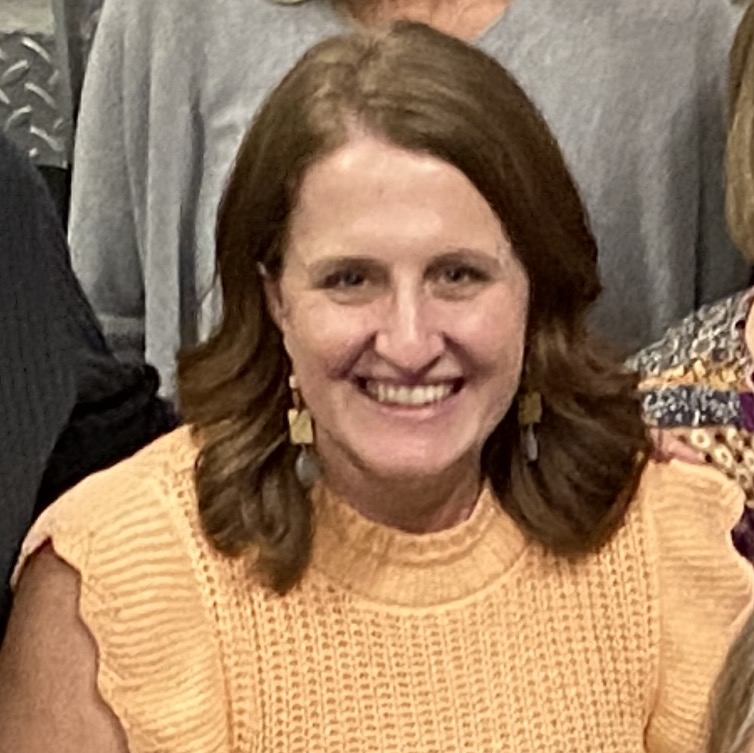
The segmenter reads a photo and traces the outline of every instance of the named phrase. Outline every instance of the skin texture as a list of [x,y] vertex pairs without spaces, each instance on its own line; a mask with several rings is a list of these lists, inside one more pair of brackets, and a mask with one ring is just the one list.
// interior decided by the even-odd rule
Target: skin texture
[[365,25],[371,27],[388,24],[397,19],[412,20],[428,24],[439,30],[469,42],[476,40],[480,35],[500,18],[512,0],[374,0],[345,0],[344,4],[348,13]]
[[[434,157],[404,151],[371,136],[358,136],[311,168],[304,179],[280,281],[268,284],[269,306],[280,328],[304,397],[315,419],[317,448],[330,486],[371,519],[408,530],[425,531],[448,527],[468,515],[480,488],[480,452],[489,435],[508,410],[520,384],[528,306],[528,279],[512,250],[497,216],[469,180],[456,168]],[[424,406],[402,406],[377,401],[364,386],[374,382],[392,386],[451,385],[457,390],[449,398]]]
[[97,647],[78,614],[79,579],[77,573],[62,561],[49,548],[41,551],[27,565],[16,596],[7,634],[0,657],[0,750],[18,753],[127,753],[125,737],[118,721],[100,697],[96,687]]
[[672,434],[672,430],[651,429],[650,434],[653,444],[653,458],[658,461],[665,462],[675,459],[692,464],[703,465],[705,462],[704,457],[698,453],[691,447],[682,440]]

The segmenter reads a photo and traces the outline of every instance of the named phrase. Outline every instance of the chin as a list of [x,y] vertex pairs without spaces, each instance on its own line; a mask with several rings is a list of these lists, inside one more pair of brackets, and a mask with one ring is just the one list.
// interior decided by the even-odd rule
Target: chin
[[[469,454],[462,452],[451,452],[431,451],[419,453],[413,453],[409,451],[378,453],[373,452],[360,455],[360,463],[370,474],[380,478],[397,480],[414,481],[435,477],[439,477],[453,468],[458,466]],[[479,462],[468,457],[468,462]]]

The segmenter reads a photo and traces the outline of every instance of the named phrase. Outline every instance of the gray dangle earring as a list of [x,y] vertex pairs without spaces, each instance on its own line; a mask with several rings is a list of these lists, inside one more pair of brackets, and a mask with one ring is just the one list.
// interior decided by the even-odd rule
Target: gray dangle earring
[[519,426],[522,432],[522,446],[524,455],[529,463],[536,463],[539,456],[539,447],[535,428],[542,420],[542,396],[537,390],[520,394],[518,401],[518,416]]
[[320,476],[320,469],[317,463],[312,449],[314,442],[314,432],[311,414],[305,405],[299,387],[297,378],[293,374],[289,380],[293,406],[288,412],[289,438],[291,444],[301,448],[295,462],[295,473],[300,483],[306,488],[311,488]]

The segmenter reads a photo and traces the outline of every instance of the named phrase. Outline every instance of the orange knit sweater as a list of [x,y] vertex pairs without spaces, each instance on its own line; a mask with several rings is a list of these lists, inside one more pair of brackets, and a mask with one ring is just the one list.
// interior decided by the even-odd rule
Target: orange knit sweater
[[750,608],[753,574],[731,547],[729,531],[741,512],[741,493],[711,469],[676,464],[649,466],[623,529],[600,553],[574,563],[552,556],[525,538],[488,492],[483,494],[468,522],[437,534],[411,535],[374,524],[320,489],[314,496],[317,515],[312,564],[299,588],[280,598],[249,577],[247,563],[215,554],[199,531],[192,477],[196,450],[186,429],[180,429],[116,467],[88,479],[50,508],[28,536],[22,560],[50,538],[58,554],[81,573],[81,612],[100,649],[99,687],[126,730],[131,753],[412,753],[508,751],[526,753],[692,753],[699,750],[709,690],[728,645]]

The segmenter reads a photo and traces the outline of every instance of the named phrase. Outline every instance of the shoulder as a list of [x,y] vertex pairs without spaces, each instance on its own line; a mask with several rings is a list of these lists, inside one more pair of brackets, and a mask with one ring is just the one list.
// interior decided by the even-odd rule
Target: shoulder
[[[706,626],[719,633],[714,639],[719,641],[730,632],[741,614],[749,608],[754,592],[754,569],[736,550],[732,532],[743,516],[745,495],[740,486],[709,465],[694,465],[676,461],[666,463],[650,463],[643,476],[635,501],[636,514],[643,520],[646,539],[646,551],[657,580],[659,602],[666,625],[678,625],[677,621],[683,613],[700,621],[700,630]],[[712,607],[715,615],[708,613]],[[694,603],[687,603],[692,596]]]
[[130,458],[87,478],[61,497],[42,514],[31,530],[23,546],[20,564],[45,542],[51,540],[59,554],[70,554],[82,567],[107,553],[117,551],[122,558],[131,552],[134,557],[143,556],[153,537],[175,539],[176,522],[183,508],[192,504],[193,484],[193,467],[198,451],[193,442],[188,428],[183,427],[157,440]]
[[679,367],[690,368],[695,360],[710,358],[723,361],[743,356],[741,338],[734,332],[736,321],[745,319],[752,294],[750,290],[734,294],[712,304],[703,306],[669,328],[661,339],[641,350],[627,361],[628,367],[638,371],[642,379],[658,377],[664,371]]
[[220,10],[216,3],[208,3],[201,0],[162,0],[158,3],[147,0],[108,0],[103,9],[97,32],[103,27],[108,30],[117,30],[134,38],[140,37],[150,40],[155,49],[163,48],[168,43],[177,49],[188,40],[181,36],[188,33],[209,41],[217,30],[230,30],[240,20],[255,24],[243,30],[251,39],[263,34],[266,26],[284,24],[291,27],[293,16],[303,15],[312,2],[287,3],[270,0],[224,0]]
[[744,493],[740,487],[711,466],[673,460],[669,462],[650,461],[645,468],[623,524],[609,547],[624,552],[623,557],[643,561],[651,592],[657,594],[657,574],[661,571],[672,580],[676,567],[682,577],[695,568],[729,572],[743,573],[743,592],[749,589],[749,566],[735,550],[732,540],[732,532],[744,512]]
[[[728,546],[730,533],[743,513],[744,493],[740,487],[721,473],[708,465],[698,465],[674,460],[668,463],[651,461],[647,466],[640,483],[635,502],[653,522],[666,540],[668,534],[674,533],[673,541],[680,545],[686,544],[696,546],[706,540],[714,539],[717,546]],[[662,545],[666,548],[671,542],[664,540]]]
[[[595,19],[605,23],[618,48],[628,45],[644,49],[648,60],[666,60],[674,57],[690,63],[695,58],[711,66],[724,68],[730,44],[742,14],[742,4],[732,0],[692,0],[685,2],[667,2],[663,0],[646,0],[640,3],[606,3],[599,0],[591,0],[587,3],[567,4],[576,6],[582,23],[586,17],[591,25]],[[689,71],[689,75],[700,74],[705,79],[709,74],[705,71]],[[571,16],[574,22],[579,19],[575,16]]]
[[129,458],[87,478],[61,497],[42,514],[31,535],[29,545],[33,544],[40,531],[56,528],[73,529],[79,526],[82,530],[106,532],[117,535],[125,520],[132,518],[147,518],[178,504],[192,488],[193,468],[199,451],[187,427],[181,427],[153,442]]
[[[0,305],[3,309],[2,326],[17,320],[22,313],[34,331],[47,327],[53,329],[59,325],[51,311],[59,316],[62,308],[60,302],[62,286],[71,287],[70,280],[63,279],[68,268],[68,253],[62,226],[44,181],[29,159],[0,133],[0,240],[0,257],[2,264]],[[0,338],[22,345],[27,341],[22,335],[12,338]],[[42,316],[29,316],[30,310],[39,313],[40,309],[48,312],[49,322]]]
[[[572,4],[562,4],[554,0],[547,6],[554,6],[553,13],[566,16],[571,23],[583,23],[585,19],[589,19],[590,24],[605,24],[605,28],[615,37],[621,39],[623,43],[637,41],[644,43],[653,43],[665,33],[670,33],[670,40],[679,37],[680,28],[687,31],[694,25],[697,12],[694,2],[669,3],[662,0],[645,0],[639,3],[604,2],[600,0],[593,0]],[[720,0],[721,5],[726,0]]]
[[[227,108],[239,103],[239,92],[246,94],[245,124],[255,99],[247,96],[258,87],[265,89],[283,75],[306,49],[325,36],[342,30],[320,2],[306,2],[294,5],[277,3],[270,0],[224,0],[220,3],[197,0],[107,0],[98,26],[83,91],[85,103],[88,89],[97,92],[99,102],[120,94],[126,100],[125,115],[138,134],[142,128],[143,113],[148,109],[154,118],[173,122],[175,109],[196,108],[201,99],[200,117],[209,119],[215,107]],[[138,90],[150,86],[154,97],[145,99]],[[97,120],[108,119],[108,113],[97,112]]]
[[745,385],[750,361],[742,333],[752,298],[750,289],[702,307],[668,330],[662,339],[644,349],[627,361],[628,368],[639,372],[644,416],[648,423],[662,427],[677,427],[736,424],[740,418],[741,406],[739,394]]
[[641,578],[646,582],[648,598],[662,611],[662,603],[688,597],[688,590],[708,588],[711,599],[729,600],[728,605],[735,613],[751,600],[754,572],[749,563],[737,552],[733,542],[733,531],[743,515],[745,495],[740,486],[709,465],[700,465],[674,460],[669,462],[650,461],[645,468],[623,525],[607,549],[618,553],[621,561],[635,563],[629,569],[642,573]]
[[39,518],[24,544],[15,579],[22,578],[22,569],[30,555],[49,542],[56,555],[79,575],[79,613],[95,643],[98,655],[97,684],[102,696],[119,719],[134,750],[223,750],[227,739],[227,702],[214,600],[201,576],[201,542],[192,527],[191,511],[194,506],[192,471],[197,452],[188,429],[182,428],[158,440],[133,457],[86,480],[58,500]]
[[100,54],[105,54],[109,56],[118,55],[127,66],[145,64],[144,55],[161,55],[169,52],[178,53],[199,34],[199,30],[211,12],[222,15],[222,11],[218,12],[215,3],[204,3],[197,0],[166,0],[156,3],[149,0],[108,0],[103,6],[98,21],[92,49],[93,66],[89,65],[95,74],[114,79],[126,74],[121,71],[111,70],[101,71],[98,66]]
[[4,136],[0,135],[0,183],[3,187],[3,195],[4,203],[17,197],[28,200],[29,195],[38,196],[43,190],[43,181],[28,159]]
[[742,3],[732,0],[693,0],[681,3],[668,3],[663,0],[649,0],[637,5],[615,4],[613,12],[628,19],[633,17],[647,21],[665,21],[677,25],[682,24],[687,32],[696,33],[698,38],[707,37],[717,29],[721,30],[734,28],[742,15]]
[[704,735],[702,722],[706,715],[709,696],[729,647],[751,611],[754,592],[754,569],[736,552],[732,539],[732,530],[743,514],[743,491],[713,468],[674,461],[667,464],[652,463],[647,467],[636,500],[636,510],[644,522],[647,541],[646,549],[655,586],[657,623],[655,627],[659,658],[651,720],[647,733],[648,749],[695,750],[700,748]]
[[35,264],[46,257],[47,251],[54,248],[56,257],[67,259],[67,253],[63,234],[55,208],[44,181],[29,159],[0,133],[0,194],[2,198],[0,205],[0,253],[5,264],[9,258],[18,263],[33,260]]
[[712,31],[712,27],[716,26],[722,29],[735,30],[742,17],[747,3],[740,0],[695,0],[690,4],[694,11],[694,16],[701,26],[705,27],[708,32]]
[[701,79],[708,81],[717,88],[727,79],[728,58],[733,40],[747,3],[736,0],[697,0],[693,3],[694,15],[694,38],[698,59],[702,65],[699,74]]

